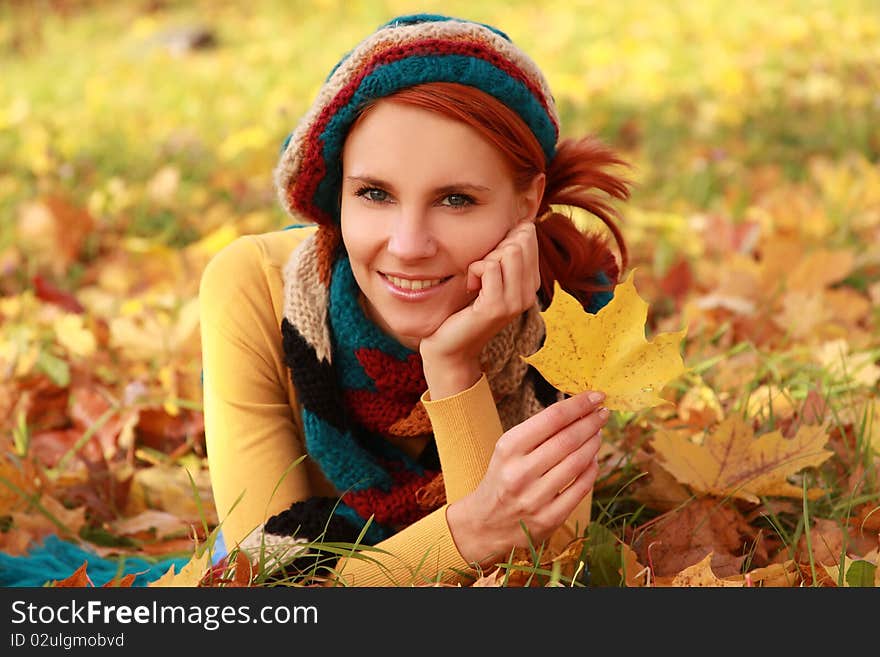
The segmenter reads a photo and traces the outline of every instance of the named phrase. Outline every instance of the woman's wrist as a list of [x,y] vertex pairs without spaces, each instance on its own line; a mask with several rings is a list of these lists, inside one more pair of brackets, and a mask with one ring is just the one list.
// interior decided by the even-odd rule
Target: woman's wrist
[[479,539],[480,533],[472,527],[473,519],[473,514],[467,510],[467,497],[462,499],[449,504],[446,511],[446,520],[454,543],[459,553],[467,563],[485,566],[487,561],[491,558],[491,554],[486,552],[485,547]]
[[423,357],[423,371],[431,400],[437,400],[452,396],[470,388],[479,381],[482,375],[482,371],[477,360],[463,360],[443,358]]

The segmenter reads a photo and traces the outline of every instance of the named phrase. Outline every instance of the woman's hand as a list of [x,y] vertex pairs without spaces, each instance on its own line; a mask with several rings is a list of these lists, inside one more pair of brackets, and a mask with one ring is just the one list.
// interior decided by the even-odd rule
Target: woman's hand
[[[434,399],[458,392],[476,382],[480,375],[479,355],[487,343],[510,322],[535,303],[540,281],[538,262],[538,248],[535,225],[531,220],[520,222],[510,230],[497,246],[482,259],[471,264],[467,276],[467,289],[476,293],[475,299],[463,309],[451,315],[429,336],[422,339],[419,347],[423,362],[426,379]],[[457,374],[461,383],[458,390],[441,389]]]
[[593,487],[598,469],[596,456],[601,442],[601,430],[609,416],[609,410],[600,407],[604,393],[584,392],[553,404],[504,433],[497,442],[486,473],[475,491],[450,505],[447,510],[447,522],[460,553],[468,562],[488,565],[498,556],[507,554],[514,547],[526,547],[530,542],[520,523],[524,523],[535,546],[549,538]]

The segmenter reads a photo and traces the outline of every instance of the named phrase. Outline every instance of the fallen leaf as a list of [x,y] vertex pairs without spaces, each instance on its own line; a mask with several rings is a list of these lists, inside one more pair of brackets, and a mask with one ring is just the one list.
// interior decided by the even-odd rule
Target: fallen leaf
[[39,480],[33,464],[30,460],[15,460],[10,454],[0,454],[0,516],[8,515],[12,512],[24,509],[28,503],[27,496],[34,495],[37,491]]
[[122,518],[112,522],[110,528],[113,533],[122,536],[144,533],[155,531],[156,538],[160,539],[189,530],[190,525],[171,513],[151,509],[147,509],[134,516]]
[[776,419],[790,417],[794,411],[794,405],[790,391],[771,384],[762,384],[750,393],[745,411],[748,417],[759,418],[767,418],[772,417]]
[[[801,497],[802,489],[787,482],[787,477],[806,467],[818,466],[834,453],[823,448],[829,437],[821,425],[802,425],[792,439],[784,438],[777,430],[755,438],[752,429],[737,415],[731,415],[699,444],[667,430],[657,430],[651,444],[661,458],[661,465],[683,483],[700,492],[721,497],[733,496],[757,504],[761,495]],[[809,494],[821,494],[820,490]]]
[[102,586],[104,588],[128,588],[132,587],[137,575],[136,573],[131,573],[119,578],[111,579]]
[[633,411],[669,403],[658,395],[665,385],[685,371],[680,351],[680,344],[686,333],[686,329],[673,333],[658,334],[650,343],[644,339],[648,305],[635,291],[632,271],[626,281],[616,286],[612,300],[595,315],[585,313],[579,302],[556,284],[552,303],[546,311],[541,313],[546,325],[547,336],[544,344],[535,354],[523,358],[538,369],[547,381],[563,392],[574,394],[587,390],[600,390],[607,394],[603,404],[609,409]]
[[783,563],[776,563],[760,568],[755,569],[742,576],[745,586],[750,587],[793,587],[798,585],[800,581],[799,569],[795,561],[788,560]]
[[817,388],[811,388],[808,393],[801,408],[800,413],[801,420],[806,424],[824,424],[829,408],[827,402],[820,392]]
[[788,289],[809,292],[819,291],[843,279],[852,271],[855,259],[852,251],[846,250],[837,250],[819,249],[789,262],[795,262],[794,266],[786,276]]
[[82,565],[73,573],[68,578],[58,581],[53,581],[49,586],[59,588],[66,587],[93,587],[94,585],[87,573],[87,566],[88,562],[84,561]]
[[32,541],[41,541],[45,536],[58,534],[77,537],[86,521],[86,509],[83,505],[70,510],[54,498],[44,493],[36,504],[36,508],[11,513],[14,528],[28,534]]
[[183,522],[201,525],[203,518],[210,526],[218,523],[208,471],[204,469],[191,470],[192,478],[196,486],[194,491],[186,470],[183,466],[165,465],[155,465],[137,470],[134,475],[127,511],[131,516],[146,509],[155,509],[167,512],[177,517]]
[[624,561],[624,566],[621,570],[621,575],[624,575],[624,580],[627,587],[642,587],[650,585],[650,571],[648,567],[644,566],[638,561],[638,557],[635,551],[627,544],[622,544],[622,548]]
[[685,587],[743,587],[745,582],[728,579],[722,579],[716,576],[711,567],[712,555],[711,551],[698,563],[683,570],[672,578],[657,578],[654,586]]
[[210,569],[211,565],[211,551],[204,548],[200,556],[197,552],[189,559],[191,560],[181,568],[179,573],[175,573],[175,566],[173,563],[167,572],[158,579],[152,582],[148,583],[148,587],[198,587],[204,576]]
[[682,505],[693,497],[689,490],[677,481],[674,476],[662,467],[652,458],[646,458],[641,462],[637,463],[644,473],[648,473],[649,477],[638,480],[632,494],[633,499],[649,508],[663,512],[670,511]]
[[495,568],[494,570],[487,574],[481,576],[471,584],[471,587],[501,587],[504,580],[504,573],[501,568]]
[[880,367],[874,364],[875,357],[869,352],[851,353],[849,342],[842,338],[825,342],[815,350],[814,355],[817,361],[826,368],[829,374],[837,379],[844,381],[849,380],[870,387],[874,386],[880,378]]
[[731,576],[740,573],[745,547],[754,543],[754,531],[735,507],[710,498],[697,498],[640,526],[634,530],[631,546],[636,552],[641,562],[649,565],[654,577],[670,577],[686,568],[699,562],[709,553],[714,554],[714,570],[722,576]]
[[849,538],[836,521],[823,518],[817,518],[810,530],[808,543],[806,535],[802,536],[797,545],[796,559],[803,564],[811,562],[818,564],[833,566],[839,564],[841,556],[845,554]]
[[684,395],[678,403],[678,415],[682,421],[696,428],[701,428],[721,421],[724,414],[719,400],[714,390],[700,380],[693,385],[689,386]]

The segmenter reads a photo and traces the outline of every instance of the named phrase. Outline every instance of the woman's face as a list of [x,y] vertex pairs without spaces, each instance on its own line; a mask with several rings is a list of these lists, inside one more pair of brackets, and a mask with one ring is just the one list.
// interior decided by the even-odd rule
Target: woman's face
[[534,217],[534,205],[527,202],[525,193],[515,191],[511,170],[499,152],[472,128],[433,112],[388,101],[380,101],[351,129],[344,146],[342,162],[341,229],[355,279],[363,293],[363,307],[374,322],[404,345],[417,350],[421,339],[433,333],[449,316],[472,302],[478,292],[466,290],[467,266],[487,255],[519,220]]

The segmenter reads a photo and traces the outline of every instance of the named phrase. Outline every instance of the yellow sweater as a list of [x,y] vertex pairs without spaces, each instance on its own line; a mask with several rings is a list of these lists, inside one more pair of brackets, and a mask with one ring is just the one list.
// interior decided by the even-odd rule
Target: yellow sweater
[[[284,356],[280,329],[283,313],[283,268],[297,244],[314,230],[314,226],[240,237],[215,255],[205,268],[200,284],[200,312],[203,365],[203,400],[208,462],[215,502],[226,545],[231,548],[270,517],[298,501],[316,495],[336,497],[337,493],[311,458],[291,466],[306,454],[300,409]],[[502,427],[485,374],[473,387],[451,397],[432,401],[426,393],[422,399],[431,422],[446,486],[447,504],[375,546],[388,553],[367,552],[373,561],[356,558],[339,560],[340,583],[357,586],[401,586],[434,582],[459,583],[476,574],[458,553],[446,521],[446,507],[475,489],[486,470]],[[566,541],[589,522],[590,500],[589,495],[568,519],[565,532],[554,540]],[[426,441],[407,438],[394,443],[415,458],[425,446]]]

